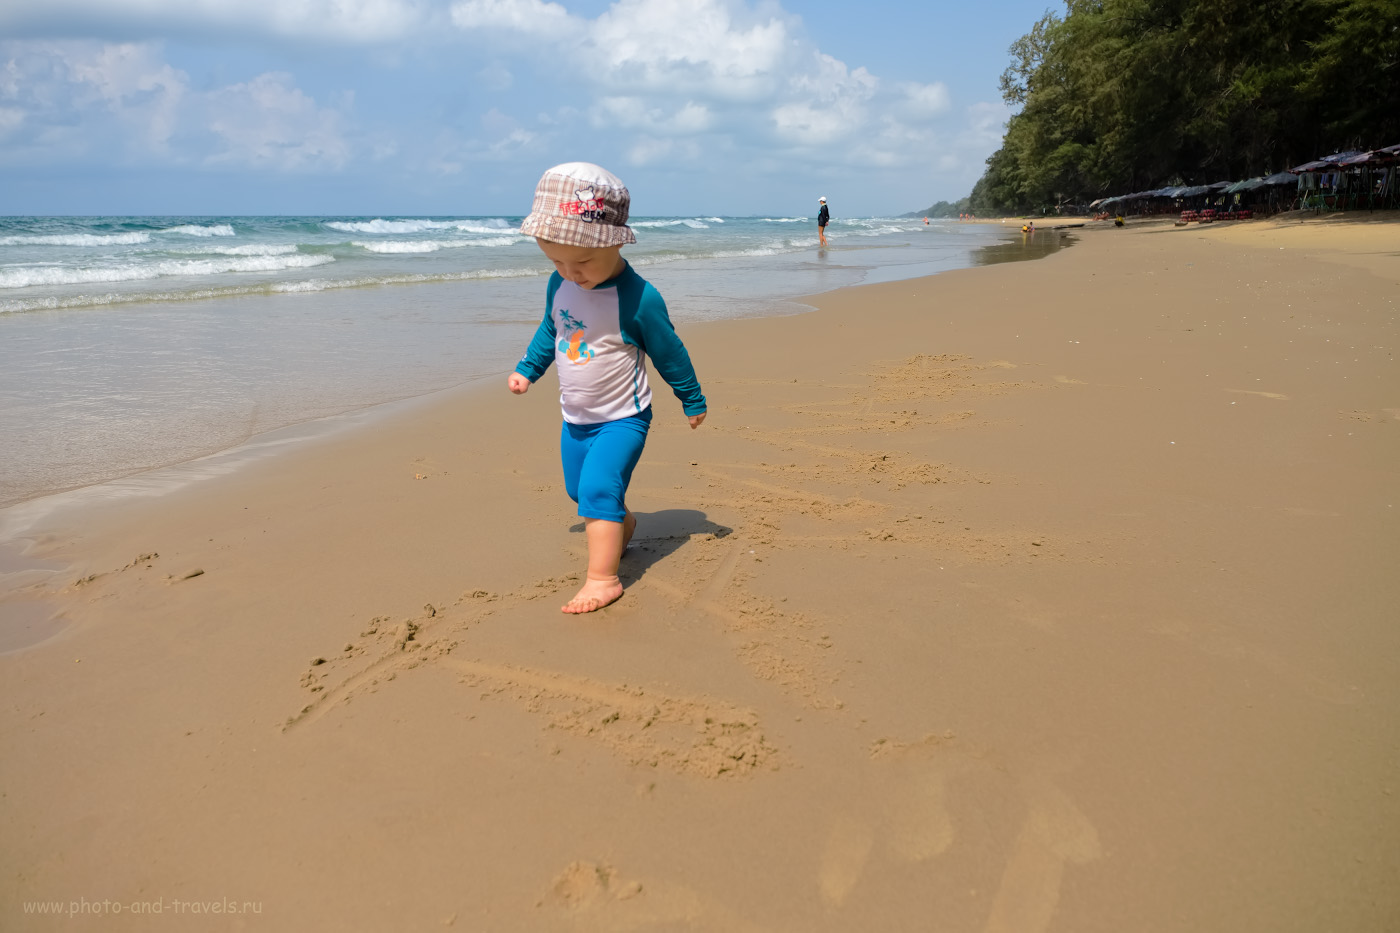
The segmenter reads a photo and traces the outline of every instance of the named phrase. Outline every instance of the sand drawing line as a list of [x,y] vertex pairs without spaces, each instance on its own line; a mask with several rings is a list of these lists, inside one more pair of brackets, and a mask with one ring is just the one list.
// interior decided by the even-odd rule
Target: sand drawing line
[[[446,638],[429,639],[434,629],[446,628],[459,631],[478,623],[494,612],[489,606],[466,618],[454,619],[428,604],[421,616],[392,623],[388,617],[374,617],[360,635],[373,645],[348,643],[340,655],[329,659],[322,657],[315,658],[302,678],[301,685],[318,696],[282,723],[283,732],[318,720],[333,708],[348,702],[359,693],[395,678],[399,672],[410,670],[448,654],[458,644]],[[329,671],[341,669],[352,660],[370,654],[374,655],[372,660],[327,689]],[[458,604],[467,599],[488,599],[493,602],[500,597],[476,590],[474,594],[458,600]]]
[[558,671],[547,671],[445,657],[437,663],[461,674],[465,684],[483,689],[483,698],[506,693],[524,704],[529,711],[546,715],[552,729],[598,739],[633,765],[663,768],[708,777],[745,774],[759,768],[776,766],[777,752],[763,733],[756,713],[712,698],[680,697],[646,687],[608,684]]
[[1232,393],[1249,395],[1271,399],[1280,400],[1289,400],[1289,396],[1285,394],[1264,391],[1236,389],[1227,389],[1226,391]]

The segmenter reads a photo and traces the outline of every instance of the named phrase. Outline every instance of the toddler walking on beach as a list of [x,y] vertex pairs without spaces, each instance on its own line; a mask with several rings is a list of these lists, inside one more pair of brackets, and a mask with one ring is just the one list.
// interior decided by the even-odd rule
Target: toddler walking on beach
[[597,165],[573,161],[547,170],[537,186],[531,211],[521,226],[521,234],[532,237],[556,268],[547,285],[545,314],[524,356],[508,377],[508,389],[523,395],[554,361],[558,367],[562,407],[561,454],[566,490],[584,520],[588,551],[587,579],[579,592],[561,609],[569,613],[588,613],[616,601],[624,592],[618,573],[620,558],[635,529],[636,519],[625,503],[625,495],[652,421],[652,396],[647,377],[647,356],[676,395],[693,430],[705,420],[706,403],[687,351],[673,327],[660,294],[620,256],[621,246],[637,242],[627,223],[631,197],[620,179]]

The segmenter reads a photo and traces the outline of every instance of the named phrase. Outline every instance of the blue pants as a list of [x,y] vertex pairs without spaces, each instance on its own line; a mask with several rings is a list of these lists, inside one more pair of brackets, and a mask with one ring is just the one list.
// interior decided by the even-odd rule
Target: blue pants
[[652,411],[649,405],[640,415],[586,426],[564,422],[561,432],[561,457],[567,494],[579,505],[578,513],[581,517],[623,522],[626,513],[625,496],[634,469],[641,455],[652,418]]

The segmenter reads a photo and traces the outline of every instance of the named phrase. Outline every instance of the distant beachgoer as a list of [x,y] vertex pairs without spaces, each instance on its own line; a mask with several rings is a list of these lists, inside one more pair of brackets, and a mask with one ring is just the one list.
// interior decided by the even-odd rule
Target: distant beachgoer
[[1023,233],[1033,233],[1035,228],[1033,222],[1028,222],[1021,227]]
[[824,247],[828,245],[825,233],[825,228],[829,222],[830,216],[825,196],[818,199],[820,206],[818,217],[819,237],[820,245]]
[[674,391],[693,430],[705,420],[707,405],[687,350],[674,329],[661,295],[619,255],[623,245],[636,242],[628,221],[631,197],[620,179],[600,167],[589,163],[569,163],[547,170],[537,186],[532,210],[521,226],[521,234],[532,237],[557,270],[548,282],[545,314],[522,360],[508,376],[509,391],[523,395],[552,363],[558,368],[564,422],[560,441],[566,492],[577,504],[589,549],[585,584],[562,609],[569,614],[598,610],[624,595],[618,572],[620,560],[637,524],[624,500],[632,474],[640,457],[652,419],[652,394],[647,381],[647,357]]

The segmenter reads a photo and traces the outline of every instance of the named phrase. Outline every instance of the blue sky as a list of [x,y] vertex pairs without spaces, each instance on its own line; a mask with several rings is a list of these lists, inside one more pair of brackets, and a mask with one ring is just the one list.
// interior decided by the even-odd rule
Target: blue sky
[[733,0],[0,0],[0,214],[523,214],[538,176],[550,165],[573,160],[597,161],[625,179],[638,215],[809,214],[818,195],[828,196],[837,217],[900,213],[967,194],[999,140],[1007,113],[996,88],[1009,45],[1052,5],[1049,0],[954,3],[940,0],[786,3]]

